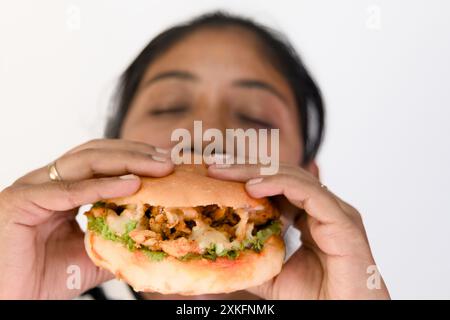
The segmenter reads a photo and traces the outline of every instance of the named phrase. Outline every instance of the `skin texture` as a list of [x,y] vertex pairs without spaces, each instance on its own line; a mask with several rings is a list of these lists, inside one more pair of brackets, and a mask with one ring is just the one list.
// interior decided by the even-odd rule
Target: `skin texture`
[[[210,128],[217,128],[223,131],[227,128],[268,128],[272,127],[280,129],[280,159],[295,164],[299,163],[303,153],[297,110],[293,93],[286,81],[266,58],[261,59],[261,49],[258,41],[247,31],[230,27],[226,29],[197,31],[175,45],[156,61],[147,71],[122,128],[122,137],[132,140],[143,141],[153,145],[168,147],[178,143],[169,141],[172,131],[176,128],[186,128],[193,132],[193,120],[203,120],[203,130]],[[258,80],[268,84],[280,93],[281,98],[267,90],[242,86],[235,84],[243,80]],[[171,77],[151,82],[154,78],[171,71],[181,71],[192,75],[196,79],[182,79]],[[186,107],[184,111],[172,112],[181,106]],[[156,115],[151,113],[162,110],[167,112]],[[267,123],[262,125],[258,121]]]
[[[303,167],[299,166],[303,151],[297,112],[292,91],[287,83],[265,56],[257,39],[249,32],[234,28],[197,30],[177,43],[154,62],[148,69],[132,104],[121,131],[122,140],[94,140],[72,149],[58,159],[56,163],[64,182],[49,182],[47,167],[40,168],[22,177],[0,194],[0,298],[44,299],[49,298],[65,299],[72,298],[112,277],[109,273],[94,266],[85,253],[82,234],[74,219],[78,207],[101,199],[131,195],[139,188],[140,179],[130,174],[160,177],[168,174],[174,170],[166,149],[175,144],[169,140],[172,130],[179,128],[193,129],[193,120],[203,120],[203,128],[280,128],[280,159],[282,163],[278,175],[261,177],[257,165],[210,166],[208,172],[212,177],[246,182],[246,189],[252,197],[273,196],[283,213],[292,212],[295,216],[295,226],[302,231],[302,246],[287,262],[278,276],[262,286],[230,295],[198,298],[251,298],[258,297],[272,299],[387,299],[389,295],[382,279],[379,289],[369,290],[366,284],[369,277],[366,269],[375,264],[367,239],[361,217],[357,210],[320,185],[317,166],[313,162]],[[66,285],[68,265],[79,265],[82,277],[81,286],[78,290],[69,290]],[[261,81],[273,88],[269,90],[249,85],[249,80]],[[154,294],[146,297],[156,299],[162,296]],[[178,77],[166,75],[175,70]]]

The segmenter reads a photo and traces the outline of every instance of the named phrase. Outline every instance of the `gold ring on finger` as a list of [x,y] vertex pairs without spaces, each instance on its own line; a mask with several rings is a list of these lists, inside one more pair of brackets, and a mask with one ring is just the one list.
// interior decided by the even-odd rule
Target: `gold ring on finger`
[[57,169],[56,165],[56,161],[54,161],[47,166],[48,170],[48,174],[51,181],[62,181],[62,179]]

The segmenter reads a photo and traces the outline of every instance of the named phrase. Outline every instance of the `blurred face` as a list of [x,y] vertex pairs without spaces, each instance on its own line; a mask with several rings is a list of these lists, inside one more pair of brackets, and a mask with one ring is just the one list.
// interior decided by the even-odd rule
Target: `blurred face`
[[244,128],[266,129],[279,128],[279,138],[280,162],[299,164],[303,154],[297,110],[294,95],[287,82],[275,68],[264,54],[260,44],[253,34],[241,28],[229,27],[229,28],[197,30],[178,42],[151,64],[146,72],[123,124],[121,135],[125,139],[141,141],[160,147],[171,147],[178,143],[171,141],[172,130],[183,128],[190,130],[193,137],[193,120],[202,120],[203,129],[216,128],[224,132],[225,129]]

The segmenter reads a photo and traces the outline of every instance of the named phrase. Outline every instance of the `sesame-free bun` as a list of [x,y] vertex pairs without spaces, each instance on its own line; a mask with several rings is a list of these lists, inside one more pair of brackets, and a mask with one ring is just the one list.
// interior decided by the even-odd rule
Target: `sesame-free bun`
[[272,278],[280,272],[284,257],[284,242],[279,236],[273,236],[267,240],[262,251],[258,253],[248,250],[241,253],[237,259],[233,260],[225,258],[219,258],[214,261],[206,259],[195,259],[187,261],[181,261],[173,257],[169,256],[160,261],[152,261],[139,250],[131,252],[120,243],[107,240],[91,232],[87,232],[85,236],[85,246],[92,261],[98,266],[106,269],[113,273],[116,277],[123,280],[132,286],[135,291],[148,292],[157,292],[165,294],[195,295],[217,293],[227,293],[252,287],[259,285]]
[[141,177],[141,186],[138,192],[130,196],[108,200],[107,202],[113,202],[118,205],[129,204],[143,204],[145,203],[156,206],[171,207],[188,207],[201,206],[215,204],[221,206],[226,206],[236,208],[247,208],[266,207],[270,205],[266,198],[256,199],[252,198],[247,194],[243,183],[216,179],[207,176],[207,168],[202,165],[180,165],[175,167],[175,171],[170,175],[160,178],[155,178]]
[[[137,291],[173,294],[193,295],[215,293],[227,293],[259,285],[269,280],[279,273],[283,263],[285,251],[284,242],[280,236],[273,236],[266,241],[260,253],[248,249],[241,252],[235,260],[224,257],[220,257],[213,261],[205,258],[193,259],[183,261],[169,255],[165,257],[160,261],[153,261],[140,250],[129,251],[123,244],[105,239],[94,233],[87,231],[85,238],[85,245],[88,255],[95,264],[110,271],[118,278],[122,279],[133,287]],[[129,204],[160,206],[167,207],[190,207],[215,205],[237,208],[247,208],[272,209],[270,202],[266,199],[254,199],[248,196],[243,183],[219,180],[206,176],[206,167],[199,165],[182,165],[176,167],[175,171],[166,177],[158,178],[142,178],[142,184],[140,190],[132,196],[106,200],[118,205]]]

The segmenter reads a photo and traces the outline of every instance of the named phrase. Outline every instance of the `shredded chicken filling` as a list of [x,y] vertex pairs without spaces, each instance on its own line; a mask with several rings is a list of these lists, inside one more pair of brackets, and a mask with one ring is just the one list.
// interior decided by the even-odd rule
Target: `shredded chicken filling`
[[[168,255],[183,259],[188,256],[205,255],[211,254],[220,256],[227,254],[230,258],[230,252],[242,250],[251,246],[263,230],[272,222],[278,220],[280,214],[275,210],[262,208],[244,209],[236,209],[214,205],[191,207],[164,207],[145,204],[141,206],[131,205],[118,206],[113,203],[100,202],[95,204],[86,214],[90,219],[103,219],[113,238],[131,240],[133,248],[148,250],[154,252],[163,252]],[[256,251],[261,244],[254,244],[252,248]],[[129,230],[131,221],[133,228]]]

